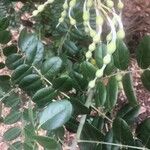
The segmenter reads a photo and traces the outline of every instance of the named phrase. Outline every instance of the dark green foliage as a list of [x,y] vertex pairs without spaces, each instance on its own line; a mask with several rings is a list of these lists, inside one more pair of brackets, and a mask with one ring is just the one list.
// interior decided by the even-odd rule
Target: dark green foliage
[[[126,145],[122,150],[129,146],[134,146],[150,148],[149,136],[150,132],[149,127],[150,127],[149,118],[138,124],[136,118],[138,117],[140,109],[133,86],[132,77],[128,68],[130,58],[128,49],[124,42],[118,39],[116,44],[117,48],[111,57],[110,63],[105,67],[103,61],[104,56],[107,54],[107,47],[108,41],[104,41],[105,35],[102,34],[102,42],[96,45],[96,49],[92,53],[92,59],[85,60],[85,55],[92,40],[84,31],[84,26],[82,16],[84,1],[77,1],[76,8],[75,6],[70,15],[77,20],[77,30],[74,26],[70,26],[68,17],[56,28],[62,9],[63,1],[55,0],[53,4],[46,6],[44,10],[35,17],[33,17],[28,20],[20,20],[20,16],[25,13],[30,13],[37,8],[34,6],[44,3],[40,0],[29,1],[23,0],[24,6],[17,12],[12,8],[15,4],[17,0],[0,0],[0,39],[1,53],[5,61],[0,61],[0,69],[9,68],[8,75],[0,75],[0,101],[3,107],[9,107],[10,111],[6,116],[1,116],[0,119],[4,124],[13,126],[4,133],[3,140],[8,142],[12,141],[12,144],[10,144],[8,150],[38,150],[40,144],[46,150],[62,150],[62,144],[66,142],[67,132],[76,133],[81,130],[80,140],[86,140],[86,142],[79,141],[78,145],[81,150],[117,150],[121,149],[121,144]],[[143,70],[141,70],[141,79],[144,86],[147,90],[150,90],[150,74],[149,67],[150,65],[149,36],[145,36],[139,45],[136,52],[138,64]],[[19,34],[19,41],[11,41],[11,34],[10,30],[14,29],[12,22],[20,23],[15,29],[21,25],[26,26]],[[119,85],[123,82],[123,90],[129,102],[118,110],[118,101]],[[93,30],[97,29],[93,21],[96,18],[94,9],[90,9],[91,14],[90,19],[90,23]],[[103,76],[100,78],[95,79],[96,71],[102,68],[103,65],[105,68]],[[96,79],[95,87],[89,90],[88,82]],[[117,73],[123,75],[122,81],[116,78]],[[21,127],[16,127],[15,123],[21,122]],[[137,128],[134,135],[133,128],[136,123]],[[13,21],[11,15],[14,15],[15,19]],[[81,118],[86,116],[85,122]]]
[[149,67],[150,65],[150,35],[149,37],[148,35],[144,37],[138,46],[137,51],[136,49],[136,54],[138,65],[143,69],[145,69]]
[[150,118],[148,118],[142,122],[137,128],[136,132],[137,136],[142,142],[146,147],[150,148]]
[[146,89],[150,91],[150,70],[146,70],[146,72],[145,70],[141,76],[141,79],[143,84]]
[[43,129],[48,130],[53,130],[61,126],[68,121],[71,116],[72,112],[73,111],[72,106],[70,102],[66,100],[61,100],[63,101],[54,102],[50,104],[40,113],[39,126],[41,126]]
[[132,105],[130,106],[134,106],[133,107],[137,105],[138,105],[138,104],[135,91],[134,90],[132,78],[130,73],[128,73],[124,75],[122,81],[124,90],[129,103]]
[[102,82],[98,82],[96,87],[95,98],[95,102],[97,107],[103,107],[104,103],[105,105],[107,94],[107,90],[105,86]]
[[134,141],[132,133],[130,127],[128,125],[124,120],[120,118],[116,118],[113,123],[113,133],[116,140],[118,140],[118,142],[120,142],[125,145],[134,145]]
[[105,107],[106,111],[109,111],[110,112],[116,104],[117,103],[118,91],[118,86],[117,81],[115,77],[111,77],[108,82],[106,89],[107,89],[107,95],[105,103]]
[[9,129],[4,133],[3,137],[6,141],[10,141],[16,139],[21,133],[21,129],[17,127],[13,127]]
[[117,40],[117,47],[115,53],[113,54],[114,60],[114,64],[118,69],[122,70],[126,70],[128,68],[129,60],[129,51],[127,47],[123,41],[121,40]]

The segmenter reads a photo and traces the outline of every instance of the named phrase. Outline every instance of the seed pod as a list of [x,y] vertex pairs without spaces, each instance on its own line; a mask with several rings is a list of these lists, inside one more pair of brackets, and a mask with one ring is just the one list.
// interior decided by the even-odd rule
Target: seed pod
[[70,18],[70,24],[72,25],[76,25],[76,20],[72,18]]
[[89,88],[94,88],[95,86],[95,84],[96,80],[91,80],[88,85]]
[[65,19],[61,17],[60,19],[59,17],[59,23],[62,23],[64,20]]
[[53,0],[47,0],[48,3],[53,3],[55,1]]
[[96,71],[96,76],[97,78],[101,78],[103,75],[103,71],[105,70],[102,69],[100,69]]
[[114,41],[110,42],[107,46],[107,53],[109,54],[113,54],[115,52],[116,48],[116,43]]
[[117,5],[118,9],[122,10],[124,7],[124,6],[123,2],[119,1]]
[[100,42],[100,36],[99,35],[95,35],[93,39],[93,42],[96,43]]
[[63,18],[66,17],[67,13],[65,10],[61,13],[61,17]]
[[102,17],[100,16],[96,16],[96,24],[98,25],[102,25],[104,21]]
[[107,35],[106,39],[108,42],[112,40],[112,33],[111,32]]
[[63,5],[63,9],[65,10],[68,9],[68,5],[66,1]]
[[96,48],[96,47],[95,43],[93,43],[89,45],[89,51],[91,51],[91,52],[95,50]]
[[88,0],[87,3],[87,8],[91,8],[93,5],[93,0]]
[[120,39],[124,39],[125,37],[125,33],[123,29],[120,29],[117,33],[117,37]]
[[111,61],[111,56],[112,55],[108,54],[103,58],[103,63],[106,65],[110,63]]
[[90,30],[90,36],[93,37],[97,34],[96,33],[94,30]]
[[114,2],[111,0],[107,0],[106,3],[109,8],[112,8],[114,6]]
[[38,10],[34,10],[32,13],[32,16],[37,16],[39,12]]
[[69,4],[70,7],[74,7],[76,4],[76,0],[71,0]]
[[42,12],[44,10],[45,6],[46,5],[39,5],[37,9],[39,11],[37,12]]
[[90,15],[88,11],[85,11],[83,14],[83,20],[85,21],[89,21]]
[[86,58],[89,59],[92,57],[92,53],[89,51],[87,52],[86,53]]

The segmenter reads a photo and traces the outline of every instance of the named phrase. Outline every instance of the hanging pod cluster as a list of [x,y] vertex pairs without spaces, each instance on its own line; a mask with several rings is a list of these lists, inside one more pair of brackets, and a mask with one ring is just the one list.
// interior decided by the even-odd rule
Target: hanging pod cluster
[[[84,0],[82,7],[83,12],[82,15],[84,29],[87,34],[91,37],[92,41],[92,43],[88,46],[88,50],[85,55],[86,59],[86,61],[90,61],[95,60],[91,57],[93,57],[93,52],[100,46],[104,43],[106,42],[106,51],[102,61],[103,61],[103,65],[97,70],[95,74],[95,78],[89,82],[89,88],[91,88],[95,87],[95,83],[97,79],[102,77],[104,73],[104,71],[107,66],[111,61],[112,60],[112,56],[116,50],[117,39],[121,39],[120,40],[124,39],[125,35],[121,19],[121,9],[122,11],[124,5],[123,4],[121,0],[118,0],[117,5],[117,9],[114,5],[114,2],[111,0],[107,0],[103,2],[96,0],[95,1],[91,0]],[[77,0],[65,0],[64,4],[63,5],[63,10],[60,17],[58,21],[57,27],[62,23],[63,23],[66,17],[70,18],[69,19],[70,24],[76,28],[78,31],[76,18],[72,16],[74,8],[78,5]],[[48,0],[43,4],[38,6],[37,10],[33,11],[33,16],[35,16],[39,13],[43,11],[46,5],[54,2],[54,0]],[[106,40],[102,39],[102,35],[104,26],[104,24],[106,24],[110,27],[108,35],[106,36]],[[91,14],[92,15],[94,10],[95,15],[94,20]],[[91,20],[96,25],[92,26],[91,24]]]

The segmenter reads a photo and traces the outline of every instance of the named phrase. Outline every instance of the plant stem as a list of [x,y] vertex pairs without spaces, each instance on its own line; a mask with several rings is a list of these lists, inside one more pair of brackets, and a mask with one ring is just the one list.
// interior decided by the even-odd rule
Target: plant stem
[[119,144],[106,142],[101,141],[97,141],[83,140],[78,140],[79,143],[93,143],[105,145],[109,145],[121,147],[124,148],[122,147],[126,148],[130,148],[140,150],[150,150],[148,148],[142,147],[138,147],[134,146],[126,145]]
[[[76,136],[73,142],[70,150],[76,150],[77,142],[80,138],[83,127],[86,120],[87,115],[83,115],[81,118],[80,123],[78,127]],[[93,89],[89,89],[87,93],[88,96],[86,101],[85,106],[89,108],[92,102],[92,99],[94,94],[94,90]]]
[[[42,77],[40,78],[47,82],[51,87],[52,85],[52,83],[39,71],[41,70],[39,70],[34,66],[32,66],[37,73]],[[60,92],[60,94],[61,94],[65,97],[69,99],[71,98],[66,94],[64,92]]]
[[94,110],[98,112],[98,114],[104,118],[105,118],[110,122],[112,123],[113,121],[102,112],[100,110],[93,106],[91,106]]

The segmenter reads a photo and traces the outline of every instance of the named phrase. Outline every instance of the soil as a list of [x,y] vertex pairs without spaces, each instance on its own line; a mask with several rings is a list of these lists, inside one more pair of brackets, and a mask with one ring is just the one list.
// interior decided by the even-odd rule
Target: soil
[[[124,0],[125,7],[123,11],[123,21],[126,33],[126,42],[128,45],[130,50],[134,53],[140,40],[141,40],[144,35],[149,34],[150,34],[150,0]],[[130,70],[132,70],[132,73],[134,82],[134,86],[137,96],[139,102],[141,106],[141,109],[140,114],[138,118],[138,122],[140,122],[145,119],[145,118],[150,117],[150,92],[147,91],[143,86],[140,79],[140,72],[138,72],[139,68],[134,58],[131,61]],[[3,133],[11,126],[5,126],[2,124],[0,124],[0,150],[7,150],[7,146],[6,143],[3,143],[2,140]],[[123,95],[120,96],[122,102],[123,104],[126,100],[126,97]],[[67,133],[68,144],[70,141],[70,139],[74,138]],[[7,115],[9,111],[8,109],[4,109],[3,112],[3,114]],[[8,74],[7,70],[4,70],[0,72],[0,74]],[[67,148],[63,149],[66,150]]]

